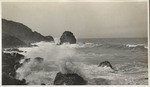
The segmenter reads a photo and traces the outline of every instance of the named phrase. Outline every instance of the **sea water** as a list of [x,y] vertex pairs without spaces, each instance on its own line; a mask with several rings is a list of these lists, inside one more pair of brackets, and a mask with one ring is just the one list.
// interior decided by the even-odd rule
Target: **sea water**
[[[24,51],[26,51],[21,54],[25,55],[25,59],[24,59],[19,62],[23,63],[26,58],[30,58],[30,61],[23,64],[23,66],[17,69],[17,73],[16,78],[21,80],[25,79],[28,84],[36,85],[40,85],[42,83],[49,85],[49,84],[53,84],[55,77],[58,72],[67,73],[76,73],[88,81],[88,85],[96,85],[101,84],[102,81],[99,81],[99,79],[104,79],[105,83],[111,85],[147,85],[148,83],[148,55],[147,38],[103,38],[77,39],[77,43],[75,44],[67,44],[57,45],[55,44],[59,43],[59,39],[55,38],[55,43],[49,42],[44,42],[32,43],[38,46],[34,47],[20,47],[19,49]],[[98,67],[99,63],[105,61],[109,61],[115,70],[114,70],[109,67]],[[36,62],[34,58],[39,57],[43,58],[43,62]]]

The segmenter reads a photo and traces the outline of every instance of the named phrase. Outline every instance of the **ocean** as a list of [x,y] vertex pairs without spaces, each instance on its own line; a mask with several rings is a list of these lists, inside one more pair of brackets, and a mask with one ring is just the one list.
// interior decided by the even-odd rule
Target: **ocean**
[[[100,85],[103,81],[103,85],[147,85],[148,83],[148,43],[147,38],[95,38],[77,39],[77,43],[75,44],[69,44],[57,45],[55,44],[59,43],[59,39],[55,37],[55,43],[49,42],[45,42],[31,43],[34,45],[38,45],[34,47],[20,47],[19,50],[25,51],[21,54],[25,55],[25,59],[24,59],[19,62],[23,63],[23,66],[17,69],[17,73],[16,78],[21,80],[25,79],[28,84],[31,85],[39,85],[42,83],[49,85],[53,84],[55,77],[58,72],[67,73],[76,73],[88,81],[88,85]],[[99,64],[104,61],[109,61],[114,69],[112,69],[109,67],[98,67]],[[35,58],[40,56],[43,61],[38,63],[35,59]],[[24,60],[30,58],[30,62],[24,62]]]

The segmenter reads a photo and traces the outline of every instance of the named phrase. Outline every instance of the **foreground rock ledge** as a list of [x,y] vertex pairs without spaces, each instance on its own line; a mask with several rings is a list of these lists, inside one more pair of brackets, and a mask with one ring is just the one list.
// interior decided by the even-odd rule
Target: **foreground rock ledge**
[[60,44],[66,43],[75,44],[76,43],[76,39],[72,32],[68,31],[65,31],[62,35],[60,39]]
[[54,81],[54,85],[86,85],[87,81],[85,81],[82,77],[77,74],[73,73],[74,74],[63,74],[60,72],[58,72],[56,76]]

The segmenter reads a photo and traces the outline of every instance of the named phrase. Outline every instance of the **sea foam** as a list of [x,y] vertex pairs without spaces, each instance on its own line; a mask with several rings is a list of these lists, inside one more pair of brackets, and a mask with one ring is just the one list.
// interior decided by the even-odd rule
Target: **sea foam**
[[[105,81],[109,81],[109,84],[141,84],[139,83],[141,82],[137,83],[137,81],[136,80],[142,77],[145,77],[146,79],[147,74],[136,76],[136,74],[131,76],[129,75],[131,74],[126,74],[126,72],[132,73],[133,71],[131,70],[142,70],[140,69],[144,67],[135,66],[134,68],[129,66],[129,64],[113,65],[119,71],[117,72],[108,67],[98,67],[98,63],[97,65],[89,64],[91,65],[86,64],[83,62],[78,61],[79,58],[82,58],[91,56],[92,59],[94,57],[92,56],[97,56],[101,57],[102,56],[106,56],[103,54],[97,54],[93,53],[85,54],[79,54],[77,51],[78,48],[82,48],[89,47],[87,48],[98,46],[102,46],[100,45],[101,44],[97,45],[93,43],[77,44],[68,44],[56,45],[57,43],[44,42],[40,42],[38,43],[33,43],[38,46],[36,47],[25,47],[19,48],[19,50],[28,51],[21,54],[25,55],[25,58],[31,58],[30,62],[25,63],[19,68],[18,68],[16,72],[17,72],[16,78],[21,80],[24,79],[25,79],[28,84],[34,84],[39,85],[42,83],[49,84],[53,84],[55,77],[58,72],[67,73],[76,73],[82,77],[87,81],[88,81],[88,84],[96,84],[94,80],[94,78],[101,78],[107,80]],[[36,56],[37,57],[39,57],[43,58],[43,62],[39,62],[35,61]],[[25,61],[23,60],[19,61],[23,63]]]

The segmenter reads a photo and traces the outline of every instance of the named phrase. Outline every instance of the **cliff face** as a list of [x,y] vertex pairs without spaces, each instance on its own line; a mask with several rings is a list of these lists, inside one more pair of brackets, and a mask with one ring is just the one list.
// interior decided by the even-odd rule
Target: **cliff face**
[[[50,42],[50,41],[54,41],[53,37],[52,36],[48,36],[48,37],[47,36],[44,36],[37,32],[35,31],[33,32],[30,28],[24,25],[24,24],[18,23],[19,22],[9,21],[10,20],[2,19],[2,33],[3,33],[3,36],[7,35],[7,38],[9,38],[8,40],[10,41],[7,41],[7,42],[10,42],[14,40],[14,38],[17,38],[18,39],[18,41],[20,40],[20,41],[23,41],[25,43],[39,42],[39,41],[49,41]],[[6,42],[5,40],[7,39],[3,38],[3,41]],[[9,39],[12,39],[12,40],[9,40]],[[10,36],[10,38],[8,36]],[[12,39],[13,36],[13,39]],[[7,44],[7,43],[6,44]]]

